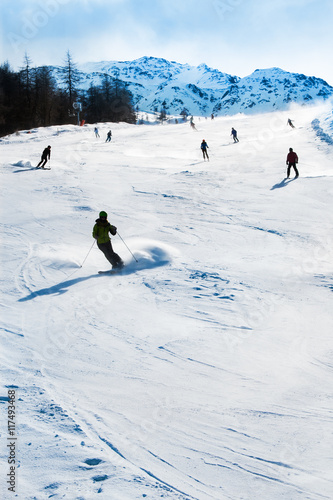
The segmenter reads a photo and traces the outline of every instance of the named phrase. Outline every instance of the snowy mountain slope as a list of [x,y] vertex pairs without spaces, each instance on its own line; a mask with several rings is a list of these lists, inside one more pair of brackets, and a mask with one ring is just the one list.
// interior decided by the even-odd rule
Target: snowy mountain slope
[[201,115],[209,115],[211,108],[211,103],[216,101],[225,91],[227,87],[236,82],[238,78],[214,70],[203,64],[197,67],[168,61],[164,59],[149,57],[144,57],[137,60],[128,62],[113,62],[89,63],[79,66],[82,77],[82,85],[86,90],[91,83],[100,84],[105,74],[116,77],[125,82],[129,90],[133,93],[135,104],[143,111],[159,111],[164,104],[169,113],[180,114],[185,107],[189,111]]
[[278,68],[272,68],[264,70],[257,70],[252,74],[239,80],[236,85],[231,87],[229,92],[223,98],[220,103],[215,106],[214,111],[224,114],[231,114],[230,111],[237,112],[258,112],[286,109],[291,102],[303,104],[329,98],[332,94],[332,88],[320,78],[308,77],[302,74],[295,74],[289,73]]
[[291,102],[303,104],[324,100],[333,95],[333,88],[320,78],[310,77],[300,74],[289,73],[278,68],[256,70],[253,74],[243,78],[226,74],[202,64],[197,67],[152,57],[144,57],[133,61],[117,62],[86,63],[79,66],[82,78],[81,85],[82,89],[88,89],[91,84],[99,85],[105,75],[116,77],[125,82],[128,88],[134,94],[134,101],[141,111],[160,111],[163,105],[169,114],[180,114],[185,107],[189,114],[204,116],[209,116],[212,112],[221,116],[237,114],[238,112],[249,113],[267,112],[277,110],[285,110]]
[[333,111],[331,107],[330,109],[326,110],[315,118],[312,122],[312,126],[316,133],[319,138],[324,142],[330,145],[333,145]]
[[[317,137],[311,124],[317,117],[328,116],[327,108],[294,108],[291,112],[197,120],[197,133],[186,124],[155,127],[112,124],[113,143],[103,142],[110,124],[100,124],[101,139],[94,139],[93,126],[38,129],[1,139],[2,215],[2,347],[0,356],[3,382],[0,404],[6,413],[7,387],[16,386],[18,443],[18,498],[121,499],[157,498],[210,500],[241,499],[331,499],[333,492],[331,453],[332,403],[332,204],[333,182],[332,149]],[[139,261],[135,263],[119,236],[113,238],[114,248],[128,263],[122,274],[113,276],[96,274],[109,266],[93,243],[90,232],[100,209],[108,210],[109,218]],[[300,156],[300,179],[285,181],[285,156],[291,145]],[[51,171],[32,169],[46,144],[52,144]],[[7,473],[6,422],[1,420],[3,475]],[[199,147],[204,136],[209,146],[210,162],[203,163]],[[231,142],[230,127],[238,129],[240,144]],[[1,498],[12,498],[1,481]],[[295,130],[286,126],[288,116],[294,120]]]

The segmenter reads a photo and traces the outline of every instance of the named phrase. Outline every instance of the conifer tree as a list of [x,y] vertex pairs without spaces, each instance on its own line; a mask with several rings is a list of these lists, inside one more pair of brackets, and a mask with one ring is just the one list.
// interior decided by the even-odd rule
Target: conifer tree
[[56,83],[51,71],[46,65],[36,70],[34,89],[35,93],[36,109],[36,114],[35,119],[39,127],[40,126],[47,126],[52,124],[56,120],[58,99]]
[[69,112],[73,112],[72,111],[73,104],[78,94],[77,90],[77,86],[80,80],[79,72],[77,66],[74,62],[69,50],[68,50],[66,54],[65,64],[61,71],[62,75],[62,80],[65,86],[65,90],[67,97],[67,103]]

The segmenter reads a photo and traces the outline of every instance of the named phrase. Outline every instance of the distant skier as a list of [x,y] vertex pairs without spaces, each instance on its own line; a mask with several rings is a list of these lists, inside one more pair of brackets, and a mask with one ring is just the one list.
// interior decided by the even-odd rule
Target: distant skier
[[295,172],[295,178],[297,178],[299,177],[299,173],[297,168],[296,165],[298,162],[298,155],[293,150],[293,148],[289,148],[289,152],[287,156],[286,163],[288,165],[287,174],[287,178],[289,178],[291,168],[292,166]]
[[207,150],[208,149],[208,145],[204,139],[201,144],[201,148],[203,155],[204,161],[205,161],[206,157],[209,162],[209,158]]
[[193,116],[191,116],[190,121],[190,125],[193,130],[196,130],[195,124],[193,120],[194,120]]
[[99,139],[100,135],[99,137],[99,132],[97,127],[94,128],[95,135],[96,139],[98,137]]
[[44,150],[41,156],[41,160],[38,164],[36,168],[42,167],[40,168],[45,168],[46,162],[50,159],[51,147],[49,144]]
[[288,124],[291,128],[295,128],[291,119],[289,118],[288,117],[287,126]]
[[215,119],[214,118],[214,114],[212,112],[211,116],[211,120]]
[[107,134],[107,137],[105,142],[111,142],[112,134],[111,130],[109,130]]
[[237,132],[233,127],[231,130],[231,134],[230,134],[233,138],[235,143],[238,142],[239,142],[239,140],[237,136]]
[[95,222],[93,229],[93,236],[97,241],[97,245],[99,249],[103,252],[106,258],[111,264],[113,269],[120,269],[125,265],[119,255],[114,252],[112,246],[109,234],[110,232],[113,236],[117,234],[117,228],[109,223],[107,219],[107,214],[104,210],[99,213],[99,218]]

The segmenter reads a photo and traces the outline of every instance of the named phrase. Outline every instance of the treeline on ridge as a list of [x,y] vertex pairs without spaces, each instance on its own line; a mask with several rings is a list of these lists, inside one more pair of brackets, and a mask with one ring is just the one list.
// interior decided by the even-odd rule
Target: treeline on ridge
[[23,68],[16,72],[11,69],[9,62],[3,63],[0,67],[0,137],[21,130],[53,125],[70,124],[77,124],[77,114],[73,106],[77,102],[81,103],[80,119],[88,123],[105,122],[121,122],[136,123],[136,116],[133,103],[133,95],[126,88],[124,83],[116,77],[105,74],[101,84],[97,86],[91,85],[87,91],[79,90],[80,74],[69,52],[67,52],[64,66],[60,70],[60,86],[53,73],[53,69],[48,66],[33,68],[29,56],[25,55]]

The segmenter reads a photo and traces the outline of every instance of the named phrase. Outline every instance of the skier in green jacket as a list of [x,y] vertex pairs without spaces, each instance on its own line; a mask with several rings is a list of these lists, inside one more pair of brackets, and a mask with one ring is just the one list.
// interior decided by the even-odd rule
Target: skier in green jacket
[[117,228],[109,223],[107,219],[107,214],[105,211],[101,211],[97,220],[94,226],[92,235],[97,241],[97,245],[99,249],[103,252],[106,258],[111,264],[113,269],[120,269],[125,265],[119,255],[114,252],[112,246],[110,238],[109,233],[114,236],[117,232]]

